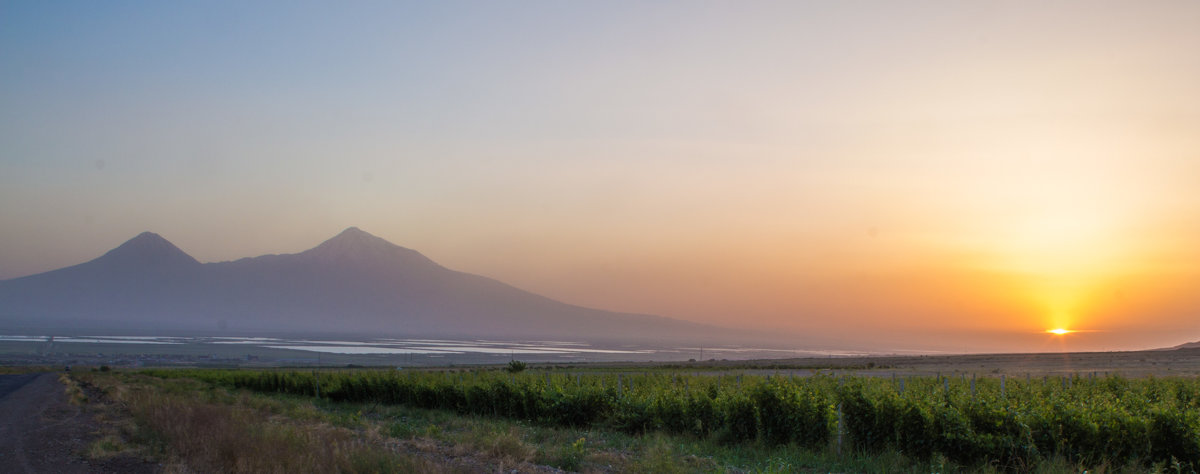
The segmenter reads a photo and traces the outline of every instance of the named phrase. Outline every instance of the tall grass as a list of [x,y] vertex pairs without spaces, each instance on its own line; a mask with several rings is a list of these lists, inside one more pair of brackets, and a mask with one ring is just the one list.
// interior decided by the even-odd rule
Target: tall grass
[[296,411],[278,404],[250,403],[251,399],[208,390],[188,390],[143,377],[133,379],[132,383],[109,376],[83,375],[87,382],[96,384],[116,403],[126,408],[135,425],[131,441],[149,445],[152,451],[169,454],[188,471],[234,473],[293,473],[310,472],[345,473],[413,472],[447,472],[453,470],[432,461],[393,452],[379,443],[378,436],[338,427],[303,416],[290,417],[279,414]]

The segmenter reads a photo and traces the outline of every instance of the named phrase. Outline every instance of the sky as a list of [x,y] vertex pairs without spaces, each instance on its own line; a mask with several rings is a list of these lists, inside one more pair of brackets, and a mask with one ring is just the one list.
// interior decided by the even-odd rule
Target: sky
[[[144,230],[157,232],[202,262],[305,250],[352,225],[424,254],[449,268],[488,276],[555,299],[591,307],[815,336],[837,344],[962,352],[1142,349],[1200,340],[1200,39],[1200,3],[1154,1],[476,2],[430,2],[0,2],[0,279],[19,277],[91,260]],[[1044,332],[1059,327],[1080,331],[1060,336]]]

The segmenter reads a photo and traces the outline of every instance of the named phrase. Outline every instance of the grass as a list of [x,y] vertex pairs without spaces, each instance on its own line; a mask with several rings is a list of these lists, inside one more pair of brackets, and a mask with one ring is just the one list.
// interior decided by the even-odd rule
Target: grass
[[[460,416],[443,410],[427,410],[401,406],[383,406],[371,404],[339,403],[322,400],[314,403],[315,407],[340,423],[358,423],[364,426],[379,425],[388,436],[413,442],[435,443],[454,447],[461,452],[484,453],[495,458],[519,458],[532,451],[532,463],[578,472],[929,472],[926,465],[912,462],[898,453],[871,455],[852,453],[839,457],[832,450],[812,451],[792,446],[768,446],[757,443],[728,446],[715,440],[657,434],[632,435],[608,430],[540,426],[524,422],[486,417]],[[272,394],[273,398],[287,399],[292,397]],[[950,471],[965,470],[957,466],[950,466]],[[1072,468],[1060,472],[1077,472]]]
[[[872,454],[849,452],[839,455],[835,449],[809,450],[792,445],[772,446],[761,443],[725,444],[716,440],[651,433],[639,436],[604,430],[560,428],[532,425],[523,422],[482,417],[459,416],[445,411],[418,409],[400,406],[371,406],[321,401],[315,406],[335,417],[340,414],[364,413],[359,422],[366,424],[379,423],[387,426],[390,436],[408,439],[431,439],[468,450],[486,451],[492,448],[488,441],[498,436],[510,440],[516,438],[534,450],[533,462],[571,471],[596,472],[749,472],[757,473],[800,472],[928,473],[935,472],[1005,472],[1000,467],[991,465],[961,466],[937,455],[928,462],[915,461],[895,451]],[[1027,466],[1019,471],[1038,473],[1075,473],[1174,472],[1168,464],[1147,469],[1132,462],[1126,466],[1085,466],[1059,458],[1052,458],[1036,466]]]
[[104,435],[99,439],[90,444],[86,453],[86,456],[91,459],[106,459],[118,456],[128,455],[137,456],[141,454],[138,448],[127,443],[118,435],[110,433]]
[[446,411],[367,403],[340,403],[308,397],[230,390],[189,379],[164,379],[115,371],[73,375],[101,395],[84,400],[91,405],[106,402],[125,411],[103,415],[116,429],[93,444],[94,456],[135,452],[166,461],[173,471],[232,472],[425,472],[535,471],[547,466],[573,472],[742,472],[750,473],[825,472],[893,473],[992,472],[1072,473],[1177,472],[1179,467],[1165,462],[1147,469],[1132,462],[1127,466],[1085,466],[1060,458],[1051,458],[1033,466],[957,465],[941,456],[918,462],[892,450],[879,453],[839,452],[834,445],[815,450],[789,445],[775,446],[759,442],[724,444],[714,437],[702,438],[654,433],[632,435],[606,429],[549,427],[516,420],[457,415]]
[[87,396],[77,382],[67,374],[59,374],[58,380],[65,386],[65,394],[67,395],[69,403],[79,406],[85,406],[89,400]]
[[99,417],[115,428],[92,444],[88,455],[99,457],[135,451],[145,456],[163,460],[175,471],[246,473],[339,472],[354,473],[393,472],[452,472],[456,470],[419,457],[392,452],[374,432],[335,426],[308,404],[230,392],[190,381],[168,381],[126,374],[82,374],[75,377],[104,394],[109,406],[100,408]]

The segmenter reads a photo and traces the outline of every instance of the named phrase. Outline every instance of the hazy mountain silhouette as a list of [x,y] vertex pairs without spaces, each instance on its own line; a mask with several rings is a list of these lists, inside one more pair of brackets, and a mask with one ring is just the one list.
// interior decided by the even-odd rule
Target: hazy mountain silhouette
[[58,270],[0,282],[0,322],[20,327],[80,327],[180,331],[238,330],[481,337],[604,339],[621,338],[692,338],[715,334],[716,328],[655,316],[616,313],[567,304],[512,287],[493,279],[446,269],[413,249],[403,248],[353,227],[309,250],[294,254],[268,255],[227,262],[202,264],[156,234],[145,232],[94,260]]
[[1182,344],[1176,346],[1158,349],[1159,350],[1168,350],[1191,349],[1200,349],[1200,340],[1195,342],[1191,342]]

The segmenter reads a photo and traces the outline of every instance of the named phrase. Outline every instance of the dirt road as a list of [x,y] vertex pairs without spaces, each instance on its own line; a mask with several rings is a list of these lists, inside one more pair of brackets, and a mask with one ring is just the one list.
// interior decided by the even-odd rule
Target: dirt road
[[[125,472],[128,466],[110,465],[106,462],[90,462],[82,457],[99,426],[81,407],[68,403],[63,386],[55,373],[0,375],[0,473],[94,473]],[[135,470],[144,471],[144,467]]]

